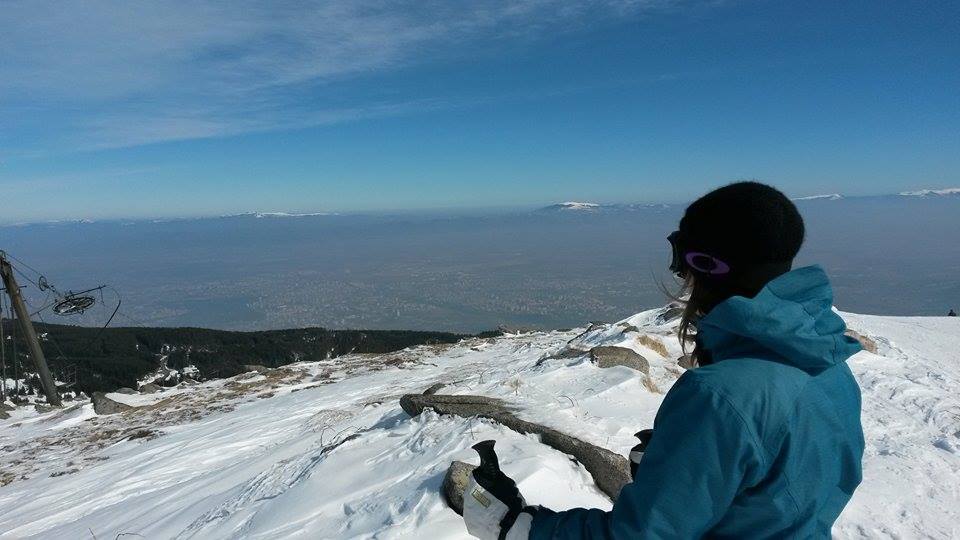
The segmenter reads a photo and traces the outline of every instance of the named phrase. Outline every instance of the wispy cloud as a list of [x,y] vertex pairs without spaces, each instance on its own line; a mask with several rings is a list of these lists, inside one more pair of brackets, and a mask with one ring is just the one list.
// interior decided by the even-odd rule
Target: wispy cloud
[[[8,130],[23,130],[25,139],[71,148],[129,146],[164,141],[309,126],[441,107],[448,103],[435,97],[411,100],[325,103],[309,99],[312,90],[454,54],[469,55],[474,45],[496,41],[536,39],[615,17],[674,7],[680,0],[479,0],[463,2],[436,0],[383,1],[379,0],[287,1],[257,2],[251,1],[131,2],[124,0],[93,0],[82,2],[15,1],[5,2],[0,13],[0,119]],[[52,117],[61,125],[56,137],[43,130]]]

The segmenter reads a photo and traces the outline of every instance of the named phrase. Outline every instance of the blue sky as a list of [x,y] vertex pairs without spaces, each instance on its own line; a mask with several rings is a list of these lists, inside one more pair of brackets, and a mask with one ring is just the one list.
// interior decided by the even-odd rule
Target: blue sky
[[815,2],[624,0],[414,1],[234,2],[34,2],[13,0],[0,11],[0,221],[76,218],[193,216],[251,211],[355,211],[536,205],[571,199],[610,202],[684,201],[723,182],[746,178],[768,181],[797,196],[828,192],[868,194],[960,185],[960,12],[957,2]]

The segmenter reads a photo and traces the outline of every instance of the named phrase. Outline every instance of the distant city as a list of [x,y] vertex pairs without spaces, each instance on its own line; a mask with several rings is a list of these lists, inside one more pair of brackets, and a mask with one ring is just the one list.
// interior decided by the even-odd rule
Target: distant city
[[[36,311],[51,301],[51,291],[40,291],[32,281],[41,273],[62,292],[109,284],[93,309],[81,316],[60,319],[47,310],[36,315],[50,322],[96,325],[105,322],[119,299],[123,299],[112,326],[193,326],[243,330],[305,327],[479,331],[506,325],[551,328],[575,327],[593,321],[611,321],[668,301],[665,291],[676,290],[676,283],[667,272],[668,247],[665,238],[677,224],[685,205],[626,205],[567,202],[535,210],[461,214],[362,215],[255,213],[200,219],[50,223],[0,227],[1,247],[29,264],[23,290]],[[809,196],[797,200],[808,224],[808,240],[799,262],[824,264],[834,281],[838,308],[849,311],[892,315],[942,315],[960,306],[960,189],[921,191],[882,197]]]

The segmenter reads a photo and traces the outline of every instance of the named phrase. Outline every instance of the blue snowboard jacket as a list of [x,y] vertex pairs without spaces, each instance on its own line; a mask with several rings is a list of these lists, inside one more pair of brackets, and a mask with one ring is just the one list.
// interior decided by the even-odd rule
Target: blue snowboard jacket
[[576,509],[560,512],[544,510],[535,515],[529,538],[534,540],[740,538],[829,538],[832,525],[859,484],[864,441],[860,419],[861,403],[859,388],[845,361],[861,349],[856,339],[844,336],[845,323],[832,309],[832,290],[823,269],[815,266],[794,270],[771,281],[755,298],[733,297],[718,305],[698,323],[698,339],[711,354],[713,363],[684,373],[666,395],[655,420],[653,436],[639,464],[634,482],[623,488],[612,510]]

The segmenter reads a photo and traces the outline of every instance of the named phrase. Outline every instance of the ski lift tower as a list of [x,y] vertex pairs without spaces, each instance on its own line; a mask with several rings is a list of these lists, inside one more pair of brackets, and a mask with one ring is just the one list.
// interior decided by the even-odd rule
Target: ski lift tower
[[61,401],[56,386],[48,367],[36,333],[26,306],[21,296],[19,287],[16,282],[12,266],[7,260],[5,252],[0,249],[0,276],[7,293],[11,299],[11,303],[30,351],[30,355],[38,373],[48,403],[55,406],[61,406]]

